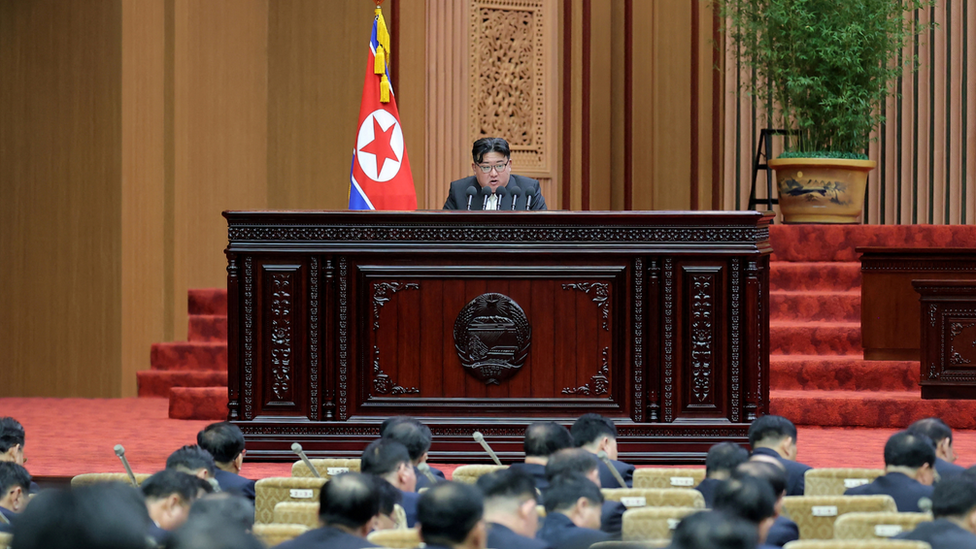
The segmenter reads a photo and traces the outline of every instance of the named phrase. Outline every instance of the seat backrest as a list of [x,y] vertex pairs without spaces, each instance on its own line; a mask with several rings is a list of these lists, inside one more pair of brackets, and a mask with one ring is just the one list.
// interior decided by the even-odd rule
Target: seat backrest
[[869,496],[788,496],[784,498],[783,507],[785,514],[798,525],[801,540],[825,540],[834,538],[834,524],[838,517],[849,512],[898,512],[893,497],[886,495],[871,495]]
[[[309,460],[322,477],[327,479],[342,473],[349,472],[360,472],[361,459],[311,459]],[[291,473],[292,477],[314,477],[311,471],[303,461],[299,460],[293,464]]]
[[629,541],[611,541],[599,542],[591,545],[589,549],[659,549],[668,547],[671,543],[671,539],[657,539],[653,540]]
[[[88,473],[74,476],[71,480],[71,487],[75,488],[92,484],[106,482],[119,482],[131,485],[131,481],[127,473]],[[148,474],[134,474],[137,483],[141,485],[150,475]]]
[[699,509],[705,509],[704,497],[699,491],[675,488],[648,489],[644,488],[615,488],[601,490],[605,499],[623,503],[628,509],[644,507],[691,507]]
[[932,549],[928,543],[919,541],[899,540],[877,540],[803,540],[793,541],[786,544],[783,549]]
[[507,466],[489,465],[482,465],[463,465],[455,469],[452,475],[452,480],[468,484],[475,484],[480,476],[499,470],[508,468]]
[[878,477],[884,475],[884,469],[840,468],[808,469],[804,475],[805,486],[803,495],[808,496],[833,495],[843,495],[847,489],[869,483]]
[[375,544],[393,549],[412,549],[418,547],[421,542],[419,530],[413,528],[405,529],[378,530],[371,533],[366,537],[368,541]]
[[698,485],[705,477],[705,468],[638,468],[633,475],[633,488],[675,488],[690,489]]
[[934,520],[930,513],[909,513],[853,512],[839,516],[834,525],[834,539],[885,539],[914,529],[920,523]]
[[307,526],[296,524],[254,524],[252,532],[268,547],[272,547],[285,542],[291,540],[309,530]]
[[700,511],[700,509],[691,507],[644,507],[626,510],[623,515],[622,540],[627,541],[635,541],[665,539],[670,539],[679,522],[687,515]]
[[317,528],[320,524],[318,513],[319,513],[319,502],[304,502],[282,501],[275,505],[273,511],[273,523],[278,524],[301,524],[311,528]]
[[314,503],[319,501],[319,492],[328,479],[309,477],[272,477],[258,480],[255,485],[256,498],[255,503],[255,523],[267,524],[273,522],[275,505],[283,501],[289,501],[303,503]]
[[7,549],[11,546],[12,542],[12,534],[5,532],[0,532],[0,549]]

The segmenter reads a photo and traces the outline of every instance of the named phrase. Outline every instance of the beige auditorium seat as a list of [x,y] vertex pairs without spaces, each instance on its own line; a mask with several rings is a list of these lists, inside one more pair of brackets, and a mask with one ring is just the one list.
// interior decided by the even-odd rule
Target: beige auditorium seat
[[790,542],[785,545],[782,549],[931,549],[931,546],[926,542],[902,540],[882,540],[802,540]]
[[278,524],[299,524],[304,525],[310,528],[316,528],[320,526],[319,515],[319,502],[305,502],[283,501],[275,505],[273,511],[273,523]]
[[[131,485],[131,481],[127,473],[89,473],[87,474],[81,474],[74,476],[71,480],[71,487],[74,488],[104,482],[119,482]],[[147,474],[135,474],[136,482],[140,484],[151,475]]]
[[267,524],[273,522],[275,506],[280,502],[285,501],[304,503],[314,503],[319,501],[319,492],[328,479],[309,477],[273,477],[258,480],[255,485],[256,498],[255,503],[255,523]]
[[[360,472],[361,459],[311,459],[309,460],[323,478],[329,478],[345,472]],[[308,467],[303,461],[299,460],[292,465],[291,477],[314,477]]]
[[468,484],[475,484],[480,476],[499,470],[506,469],[508,466],[488,465],[463,465],[454,470],[452,476],[452,480]]
[[644,507],[624,511],[623,518],[622,537],[623,541],[637,541],[667,539],[671,538],[673,531],[684,517],[691,514],[702,510],[691,507]]
[[7,549],[11,546],[12,542],[12,534],[8,533],[0,532],[0,549]]
[[869,496],[788,496],[784,498],[783,507],[785,514],[798,525],[801,540],[828,540],[834,538],[834,524],[838,517],[844,514],[852,512],[898,512],[893,497],[886,495],[871,495]]
[[296,524],[254,524],[252,532],[268,547],[272,547],[285,542],[291,540],[309,530],[307,526]]
[[591,545],[589,549],[659,549],[668,547],[671,543],[671,539],[657,539],[653,540],[629,541],[611,541],[599,542]]
[[812,496],[843,495],[846,489],[872,482],[876,478],[884,474],[884,469],[836,468],[825,468],[823,469],[809,469],[804,476],[805,487],[803,496]]
[[929,513],[882,513],[853,512],[840,516],[834,524],[834,539],[852,540],[857,539],[884,539],[913,530],[919,523],[933,521],[933,516]]
[[690,507],[698,509],[705,509],[705,504],[704,498],[700,491],[674,488],[649,489],[643,488],[634,488],[630,489],[620,488],[601,490],[605,499],[623,503],[627,508],[654,507]]
[[405,529],[380,530],[370,533],[367,537],[368,541],[375,544],[393,549],[412,549],[418,547],[421,543],[420,533],[416,528]]
[[705,477],[705,468],[637,468],[633,475],[633,488],[677,488],[690,489],[698,485]]

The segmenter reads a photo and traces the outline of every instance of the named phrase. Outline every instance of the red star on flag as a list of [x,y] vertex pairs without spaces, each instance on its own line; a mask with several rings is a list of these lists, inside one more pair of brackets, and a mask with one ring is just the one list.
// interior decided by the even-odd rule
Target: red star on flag
[[400,160],[396,155],[391,146],[390,141],[396,124],[391,124],[388,129],[384,131],[381,127],[375,116],[373,118],[374,140],[363,146],[360,151],[364,152],[374,154],[377,168],[376,173],[378,177],[382,172],[383,167],[387,159]]

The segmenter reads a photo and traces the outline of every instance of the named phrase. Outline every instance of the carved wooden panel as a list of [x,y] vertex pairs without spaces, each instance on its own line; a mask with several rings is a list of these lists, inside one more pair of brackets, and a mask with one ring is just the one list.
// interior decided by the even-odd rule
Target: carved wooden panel
[[723,265],[686,265],[682,265],[682,289],[684,305],[681,309],[685,316],[680,326],[684,334],[682,356],[684,375],[681,380],[681,417],[688,418],[704,415],[725,414],[727,405],[727,382],[717,373],[725,371],[726,354],[723,345],[726,340],[723,327],[724,323],[718,320],[726,318],[724,305],[726,293],[725,269]]
[[262,263],[259,284],[261,288],[261,332],[266,336],[259,341],[263,363],[267,364],[261,379],[261,396],[262,410],[299,410],[306,391],[304,360],[306,354],[302,348],[305,341],[302,315],[305,310],[303,284],[304,269],[300,263],[277,263]]
[[976,281],[926,279],[913,281],[913,288],[921,295],[920,306],[922,313],[920,321],[921,337],[920,383],[923,398],[976,398]]

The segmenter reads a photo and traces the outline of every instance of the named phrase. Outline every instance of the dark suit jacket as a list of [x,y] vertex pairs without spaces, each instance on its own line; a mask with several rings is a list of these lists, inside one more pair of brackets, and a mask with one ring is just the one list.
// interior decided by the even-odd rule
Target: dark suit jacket
[[607,500],[603,503],[601,511],[601,530],[612,535],[614,540],[620,540],[622,533],[622,515],[626,510],[626,506],[619,502]]
[[787,492],[786,496],[802,496],[804,491],[805,486],[804,473],[813,468],[807,465],[783,458],[774,450],[767,448],[759,448],[753,450],[753,454],[770,456],[775,458],[785,467],[788,477]]
[[416,492],[409,492],[401,490],[402,498],[400,505],[404,508],[408,527],[413,528],[417,522],[417,514],[418,510],[417,506],[420,495]]
[[0,520],[0,532],[12,532],[12,524],[15,520],[16,514],[12,511],[2,507],[0,507],[0,516],[2,516],[4,520]]
[[[534,193],[530,210],[546,210],[547,208],[544,198],[541,193],[540,185],[538,181],[527,177],[511,174],[507,187],[518,186],[522,191],[515,208],[521,210],[526,210],[527,191],[531,189]],[[467,210],[467,196],[466,192],[469,187],[473,186],[480,191],[480,187],[475,176],[470,176],[463,179],[451,182],[449,193],[443,209],[448,210]],[[483,210],[484,199],[480,194],[473,197],[471,203],[471,210]],[[499,210],[512,210],[512,196],[507,196],[502,199]]]
[[553,547],[560,549],[588,549],[592,544],[613,539],[611,535],[603,531],[578,527],[565,514],[553,512],[547,515],[536,537],[545,541]]
[[976,535],[962,528],[945,518],[941,518],[930,522],[923,522],[917,525],[914,530],[897,535],[892,539],[923,541],[929,543],[932,549],[976,549]]
[[251,500],[255,500],[255,481],[243,477],[237,474],[217,469],[214,476],[220,487],[221,491],[240,495]]
[[348,533],[336,528],[326,526],[308,531],[291,540],[275,546],[278,549],[359,549],[371,547],[380,547],[362,538]]
[[919,503],[920,498],[931,498],[934,487],[925,485],[901,473],[891,472],[877,478],[871,483],[846,490],[844,495],[875,495],[886,494],[892,496],[899,512],[920,512]]
[[[603,461],[599,459],[598,464],[600,472],[601,488],[622,488],[609,469]],[[610,460],[614,467],[620,474],[623,478],[628,488],[631,488],[633,484],[633,475],[635,468],[634,466],[626,463],[614,460]]]
[[946,478],[954,476],[964,471],[965,468],[950,462],[944,460],[940,458],[936,458],[935,469],[941,478]]
[[795,541],[799,539],[799,532],[797,524],[791,520],[783,516],[778,516],[767,534],[765,545],[770,546],[781,547],[791,541]]
[[149,538],[159,546],[164,547],[170,535],[170,532],[159,527],[154,522],[150,522],[147,534]]
[[[414,470],[417,481],[416,484],[416,491],[419,492],[423,488],[428,487],[432,485],[431,481],[414,465]],[[446,480],[445,474],[440,470],[428,465],[432,474],[438,479],[438,483]]]
[[520,535],[503,525],[495,523],[488,523],[487,547],[493,549],[552,549],[549,544],[540,539],[534,538],[530,538]]
[[521,463],[515,463],[510,466],[510,469],[522,471],[532,477],[538,490],[543,493],[549,487],[549,483],[546,477],[544,465],[536,464],[528,464],[523,462]]
[[694,488],[703,495],[707,509],[711,509],[713,505],[715,490],[722,481],[714,478],[704,478],[700,484]]

